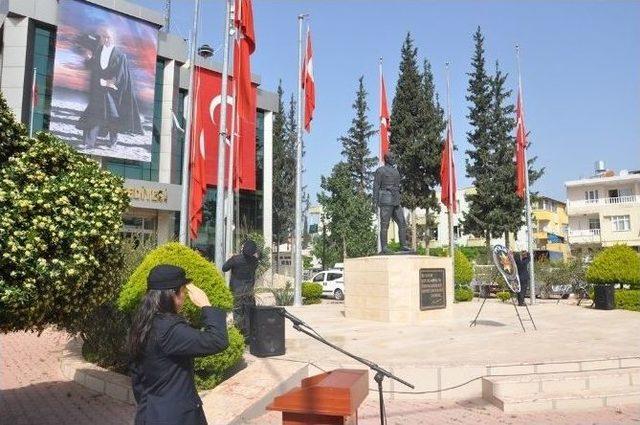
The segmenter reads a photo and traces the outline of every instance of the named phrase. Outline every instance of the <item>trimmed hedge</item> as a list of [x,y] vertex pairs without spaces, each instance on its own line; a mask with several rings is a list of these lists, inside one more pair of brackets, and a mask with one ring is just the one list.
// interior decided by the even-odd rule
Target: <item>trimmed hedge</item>
[[621,309],[633,311],[640,311],[640,290],[615,290],[615,301],[616,309]]
[[317,304],[321,302],[321,298],[323,290],[322,285],[318,283],[308,282],[302,282],[302,295],[304,304]]
[[466,256],[461,250],[456,249],[454,256],[454,281],[456,285],[469,285],[473,278],[473,268],[471,263]]
[[[179,266],[185,269],[187,277],[196,286],[203,290],[207,295],[212,305],[230,311],[233,305],[233,298],[221,272],[198,252],[178,243],[167,243],[150,252],[133,273],[122,289],[117,301],[117,306],[125,312],[132,313],[137,307],[146,290],[148,274],[153,267],[160,264],[169,264]],[[235,365],[242,357],[244,350],[244,339],[235,327],[229,327],[229,334],[230,346],[222,352],[212,356],[200,357],[195,360],[196,382],[200,390],[212,388],[224,379],[226,371]],[[195,327],[201,324],[200,310],[187,298],[181,312]]]
[[625,245],[616,245],[607,248],[598,253],[588,268],[586,274],[586,279],[589,283],[596,284],[613,284],[630,285],[632,289],[636,289],[640,287],[640,256],[631,248]]
[[509,301],[511,297],[511,293],[508,291],[501,291],[496,293],[496,297],[499,299],[503,302]]
[[456,287],[454,291],[454,295],[455,301],[462,302],[471,301],[473,298],[473,290],[467,286],[459,286],[461,287]]

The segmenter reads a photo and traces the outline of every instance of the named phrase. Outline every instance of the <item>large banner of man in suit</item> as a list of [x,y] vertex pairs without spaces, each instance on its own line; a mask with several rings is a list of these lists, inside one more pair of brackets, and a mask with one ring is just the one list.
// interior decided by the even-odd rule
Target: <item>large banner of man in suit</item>
[[158,28],[152,24],[79,0],[60,0],[59,4],[51,112],[49,130],[70,144],[80,152],[87,154],[147,162],[151,161],[156,66],[157,36]]

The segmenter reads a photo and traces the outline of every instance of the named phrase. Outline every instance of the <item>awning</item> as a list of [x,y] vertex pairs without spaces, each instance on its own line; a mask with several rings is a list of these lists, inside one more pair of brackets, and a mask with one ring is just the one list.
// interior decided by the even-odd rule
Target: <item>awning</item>
[[563,237],[555,234],[553,233],[547,233],[547,237],[548,243],[564,243],[565,241]]

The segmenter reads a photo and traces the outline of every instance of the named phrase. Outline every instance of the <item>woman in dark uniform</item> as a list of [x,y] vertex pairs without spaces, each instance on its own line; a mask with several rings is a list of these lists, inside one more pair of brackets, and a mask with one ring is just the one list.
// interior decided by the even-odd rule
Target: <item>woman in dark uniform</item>
[[222,269],[223,272],[231,271],[230,285],[234,298],[234,307],[233,314],[235,324],[244,336],[247,342],[250,330],[249,318],[250,308],[256,304],[254,295],[255,275],[259,262],[260,256],[257,246],[253,240],[246,240],[243,244],[241,253],[232,257],[223,264]]
[[[132,358],[130,363],[134,396],[138,405],[135,420],[135,425],[202,425],[207,423],[195,385],[193,357],[215,354],[225,349],[229,345],[226,324],[226,313],[221,309],[212,307],[205,293],[187,281],[185,272],[182,268],[170,265],[160,265],[152,268],[147,281],[147,291],[134,317],[129,337],[129,347]],[[187,295],[197,307],[202,308],[203,329],[199,330],[191,327],[184,318],[178,315]]]

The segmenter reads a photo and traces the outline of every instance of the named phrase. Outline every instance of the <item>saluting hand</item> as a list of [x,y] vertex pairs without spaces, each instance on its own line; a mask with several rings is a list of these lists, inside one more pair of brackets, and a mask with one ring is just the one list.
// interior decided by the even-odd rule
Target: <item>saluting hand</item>
[[191,283],[187,284],[188,295],[193,304],[199,307],[211,306],[210,302],[205,292]]

